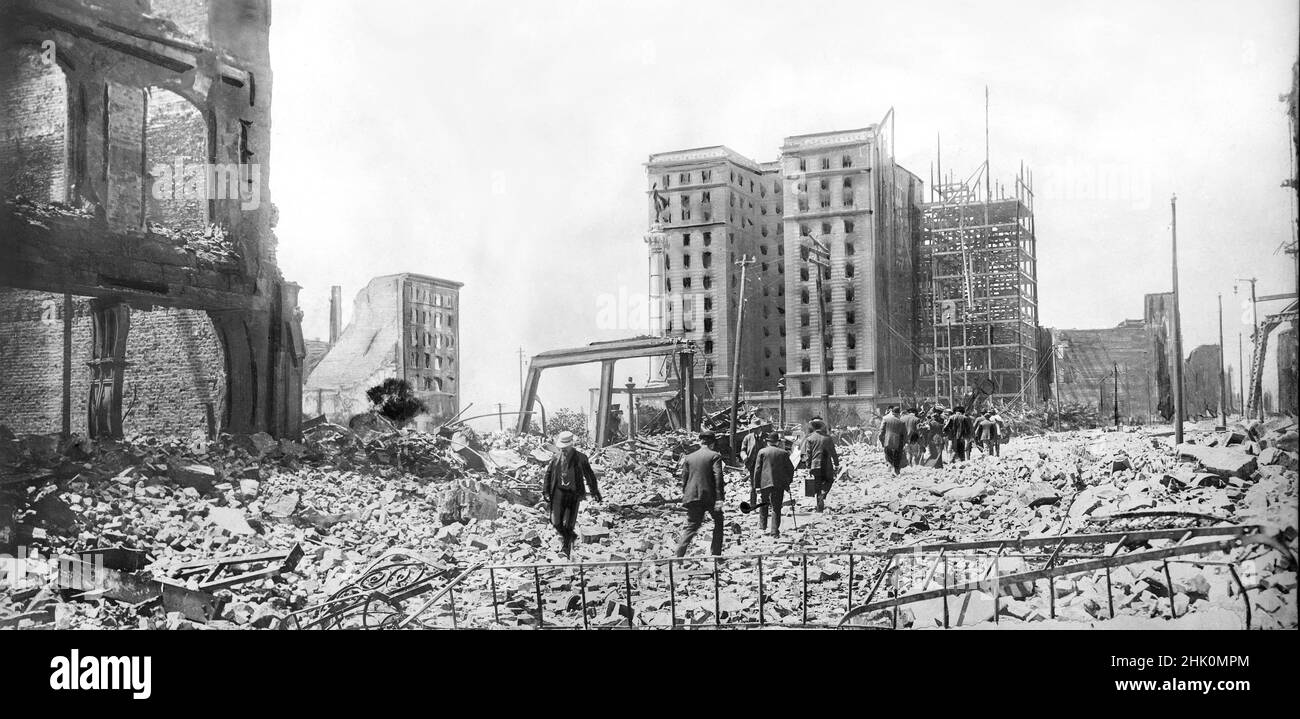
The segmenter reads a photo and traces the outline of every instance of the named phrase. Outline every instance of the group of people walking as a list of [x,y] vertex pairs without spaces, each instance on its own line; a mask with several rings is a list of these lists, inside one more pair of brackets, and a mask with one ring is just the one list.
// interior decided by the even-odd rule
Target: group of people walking
[[[757,509],[760,529],[766,535],[779,538],[784,500],[795,478],[796,466],[791,450],[798,447],[798,464],[810,472],[808,492],[816,498],[816,511],[823,512],[841,461],[824,419],[817,417],[808,422],[807,433],[792,445],[776,431],[760,435],[761,420],[755,420],[740,449],[740,457],[750,477],[750,505]],[[945,449],[951,461],[964,461],[973,446],[998,457],[1001,440],[1001,420],[991,410],[971,417],[960,405],[949,410],[936,408],[925,418],[916,407],[903,412],[899,406],[892,406],[883,418],[877,439],[895,476],[907,465],[943,467]],[[699,447],[679,460],[676,476],[681,485],[686,521],[675,552],[678,557],[684,556],[708,515],[712,522],[711,555],[723,553],[725,484],[723,455],[716,449],[717,434],[707,428],[698,434]],[[574,434],[566,431],[556,436],[558,451],[547,466],[543,489],[550,508],[551,522],[561,537],[564,556],[570,557],[580,503],[588,494],[602,502],[596,478],[587,456],[576,448]]]
[[886,461],[896,476],[908,465],[942,467],[946,450],[949,461],[965,461],[976,446],[988,455],[999,456],[1002,440],[1001,419],[991,410],[969,416],[961,405],[948,410],[935,407],[927,418],[916,408],[908,408],[905,413],[896,405],[891,407],[883,419],[877,438],[884,451]]

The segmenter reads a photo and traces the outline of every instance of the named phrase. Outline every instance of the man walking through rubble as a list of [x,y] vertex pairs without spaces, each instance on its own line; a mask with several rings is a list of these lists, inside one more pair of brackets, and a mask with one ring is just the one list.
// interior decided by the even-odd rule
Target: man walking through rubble
[[[760,496],[759,511],[760,529],[775,538],[780,536],[781,510],[786,490],[793,481],[794,469],[789,452],[780,446],[781,436],[776,432],[770,432],[766,438],[766,446],[756,453],[752,483],[758,490]],[[769,507],[772,515],[771,530],[768,529]]]
[[908,409],[902,418],[905,424],[906,460],[906,465],[920,465],[922,460],[922,449],[919,428],[921,421],[917,408],[913,407]]
[[575,438],[571,431],[563,431],[556,437],[556,444],[560,451],[550,460],[544,479],[544,494],[550,506],[552,524],[561,536],[564,556],[569,559],[573,542],[576,537],[575,528],[581,501],[585,498],[584,481],[595,501],[602,502],[595,474],[591,467],[588,457],[574,446]]
[[977,441],[986,454],[1000,457],[1000,437],[999,426],[993,415],[993,411],[986,411],[976,425]]
[[816,510],[821,513],[825,508],[825,499],[834,480],[836,467],[839,463],[839,458],[832,439],[828,436],[825,422],[815,418],[810,424],[810,433],[804,440],[804,456],[813,479],[816,498]]
[[899,406],[891,406],[889,413],[884,416],[879,434],[879,441],[884,451],[885,457],[895,476],[899,475],[904,462],[904,441],[908,434],[907,424],[899,414]]
[[753,483],[756,457],[763,446],[760,441],[761,437],[757,429],[764,423],[759,417],[755,416],[751,419],[750,428],[742,441],[740,449],[740,457],[749,475],[751,483],[750,505],[758,503],[754,488],[758,486]]
[[924,442],[927,446],[929,457],[925,460],[927,464],[933,462],[933,468],[943,468],[943,450],[945,442],[944,430],[945,422],[943,409],[935,408],[932,413],[930,419],[919,427]]
[[967,445],[972,433],[972,425],[970,419],[965,415],[963,406],[955,406],[945,425],[945,434],[950,442],[952,450],[952,462],[965,461],[967,457]]
[[705,512],[709,513],[713,522],[711,556],[721,556],[724,536],[723,513],[720,507],[725,493],[723,456],[714,449],[716,437],[713,431],[706,429],[699,433],[700,448],[680,460],[677,474],[683,483],[683,495],[682,502],[687,511],[686,525],[676,551],[676,557],[683,557],[702,524]]

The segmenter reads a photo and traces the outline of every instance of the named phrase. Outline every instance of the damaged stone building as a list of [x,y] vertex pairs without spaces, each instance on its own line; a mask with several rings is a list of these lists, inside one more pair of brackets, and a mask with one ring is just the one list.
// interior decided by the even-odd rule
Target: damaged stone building
[[405,378],[429,410],[423,421],[417,420],[416,427],[455,416],[460,407],[460,310],[459,291],[463,283],[420,274],[403,273],[373,278],[356,296],[351,320],[341,332],[341,292],[331,292],[331,336],[328,348],[308,376],[303,395],[303,412],[310,416],[325,415],[330,421],[346,424],[352,416],[370,409],[366,391],[391,377]]
[[0,7],[0,256],[0,422],[19,432],[71,432],[106,438],[136,431],[266,432],[291,437],[300,429],[302,347],[296,286],[283,278],[276,264],[275,213],[268,190],[271,81],[268,42],[269,0],[141,0],[102,4],[81,0],[4,0]]
[[[754,259],[746,268],[740,373],[745,396],[752,404],[776,406],[778,379],[787,377],[786,406],[795,418],[821,413],[823,356],[832,404],[849,422],[872,413],[877,405],[896,400],[916,383],[917,361],[913,348],[916,293],[913,281],[921,180],[893,162],[893,111],[880,123],[859,129],[785,137],[778,161],[759,164],[723,146],[653,154],[647,164],[652,332],[691,339],[702,351],[696,363],[707,394],[725,398],[732,390],[732,362],[742,257]],[[824,355],[815,263],[809,261],[809,244],[815,239],[829,248],[828,267],[821,269],[826,331]]]
[[[1173,293],[1153,293],[1145,296],[1143,320],[1124,320],[1115,327],[1099,329],[1048,329],[1049,338],[1042,350],[1047,354],[1054,345],[1055,350],[1039,377],[1044,385],[1043,397],[1053,397],[1053,387],[1063,402],[1096,406],[1101,420],[1107,421],[1114,416],[1117,396],[1121,423],[1127,424],[1166,421],[1173,416],[1172,365],[1174,358],[1172,337]],[[1217,363],[1213,381],[1206,389],[1218,392]],[[1118,369],[1118,394],[1116,390],[1116,369]],[[1192,387],[1185,377],[1184,387]]]

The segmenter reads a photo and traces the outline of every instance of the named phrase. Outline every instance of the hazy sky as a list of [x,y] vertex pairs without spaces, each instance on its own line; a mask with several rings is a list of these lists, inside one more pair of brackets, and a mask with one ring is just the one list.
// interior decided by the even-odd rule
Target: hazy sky
[[[1277,249],[1293,233],[1294,194],[1279,185],[1291,172],[1287,119],[1279,95],[1288,91],[1300,41],[1295,0],[1050,3],[1028,2],[524,2],[447,3],[425,0],[274,0],[271,43],[274,77],[271,192],[280,212],[279,255],[285,276],[301,284],[306,337],[327,337],[329,285],[343,285],[347,321],[353,296],[375,275],[409,270],[462,281],[461,402],[475,402],[471,414],[518,402],[518,347],[530,353],[639,334],[634,311],[618,312],[646,292],[644,163],[652,152],[722,143],[758,161],[774,160],[786,135],[866,126],[895,108],[897,160],[928,183],[938,134],[942,137],[944,167],[969,175],[984,156],[984,85],[990,86],[991,162],[994,179],[1009,184],[1021,161],[1035,171],[1041,324],[1061,328],[1100,328],[1142,316],[1142,295],[1170,289],[1169,197],[1177,192],[1184,349],[1217,341],[1216,292],[1223,292],[1230,364],[1236,365],[1236,334],[1243,329],[1241,299],[1232,295],[1234,278],[1258,276],[1260,294],[1295,291],[1294,266]],[[544,375],[540,394],[549,409],[586,406],[586,389],[599,380],[596,366]],[[617,377],[645,380],[646,363],[620,365]]]

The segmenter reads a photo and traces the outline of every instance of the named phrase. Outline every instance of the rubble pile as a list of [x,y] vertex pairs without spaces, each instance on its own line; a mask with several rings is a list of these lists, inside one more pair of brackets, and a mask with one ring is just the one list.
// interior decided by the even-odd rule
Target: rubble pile
[[[352,428],[315,421],[296,442],[262,434],[209,441],[200,436],[102,443],[0,433],[0,547],[24,547],[28,566],[0,581],[0,626],[164,628],[270,628],[290,613],[320,604],[355,580],[377,559],[396,549],[463,567],[484,561],[495,570],[468,575],[454,594],[459,626],[535,626],[539,584],[545,624],[582,625],[607,625],[671,626],[668,566],[644,560],[672,557],[684,517],[675,470],[681,456],[697,447],[689,433],[647,435],[589,452],[605,502],[583,502],[573,556],[585,569],[546,566],[565,562],[540,492],[543,472],[556,449],[539,438],[498,432],[482,437],[463,427],[445,427],[433,434],[375,426]],[[910,467],[892,477],[878,448],[866,443],[841,446],[842,470],[823,513],[814,513],[797,477],[793,511],[784,508],[781,539],[760,535],[756,518],[735,508],[750,496],[747,475],[739,467],[727,469],[725,561],[707,559],[709,520],[689,552],[696,560],[673,566],[677,621],[689,625],[758,621],[758,561],[737,555],[872,550],[951,541],[1115,531],[1138,513],[1157,511],[1170,521],[1264,525],[1294,553],[1296,540],[1296,434],[1294,422],[1281,419],[1215,432],[1212,424],[1188,426],[1184,443],[1176,447],[1167,428],[1078,431],[1016,437],[997,458],[984,456],[940,469]],[[1110,572],[1116,613],[1127,621],[1166,622],[1171,600],[1183,624],[1240,626],[1245,606],[1225,565],[1172,563],[1168,580],[1157,562],[1118,567]],[[770,623],[834,623],[844,612],[850,574],[847,555],[763,559],[764,617]],[[1103,573],[1046,580],[998,598],[1001,622],[1046,622],[1053,595],[1058,619],[1085,623],[1109,617]],[[1280,552],[1258,548],[1238,566],[1251,598],[1254,626],[1296,628],[1295,569]],[[102,551],[117,584],[108,592],[78,586],[42,560],[87,556]],[[948,599],[955,627],[988,623],[995,605],[990,594],[969,592]],[[193,566],[230,560],[234,576],[259,569],[249,558],[270,555],[270,572],[217,587]],[[942,602],[935,600],[900,607],[902,625],[926,628],[942,620]],[[869,594],[883,562],[859,557],[852,573],[855,602]],[[919,565],[900,571],[898,593],[916,592],[937,581]],[[430,609],[422,620],[451,625],[450,601]],[[978,568],[951,565],[952,579]],[[806,576],[809,601],[800,599]]]
[[79,207],[60,202],[39,202],[20,194],[5,200],[4,204],[10,213],[31,225],[48,228],[44,221],[65,218],[73,218],[84,219],[94,217],[94,206],[88,203],[83,206]]
[[147,233],[165,238],[181,249],[193,253],[201,264],[221,266],[234,264],[239,258],[238,250],[224,226],[212,223],[201,227],[171,227],[150,221],[147,224]]

